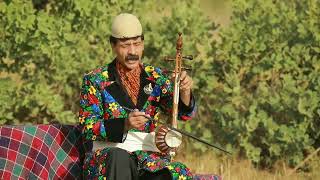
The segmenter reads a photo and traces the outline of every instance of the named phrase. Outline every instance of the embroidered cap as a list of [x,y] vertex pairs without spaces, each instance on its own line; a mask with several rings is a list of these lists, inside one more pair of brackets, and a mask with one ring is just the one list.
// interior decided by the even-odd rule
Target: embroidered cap
[[131,14],[126,13],[122,13],[120,14],[114,18],[112,25],[112,29],[111,35],[116,38],[130,38],[140,36],[142,35],[142,26],[140,22],[137,17]]

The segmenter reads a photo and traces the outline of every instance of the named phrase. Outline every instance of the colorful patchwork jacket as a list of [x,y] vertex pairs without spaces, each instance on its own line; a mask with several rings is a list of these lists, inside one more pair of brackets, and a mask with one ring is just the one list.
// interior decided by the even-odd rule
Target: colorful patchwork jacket
[[[84,76],[80,97],[80,104],[79,121],[82,128],[83,137],[87,140],[97,141],[123,142],[125,121],[129,113],[122,107],[127,107],[133,109],[138,109],[149,115],[157,121],[160,113],[161,112],[171,114],[173,94],[173,84],[161,69],[148,65],[143,64],[144,71],[142,71],[140,78],[140,87],[137,105],[134,105],[122,84],[115,66],[115,60],[112,63],[94,70]],[[140,163],[144,164],[142,168],[151,171],[156,171],[165,167],[172,169],[169,157],[158,153],[138,151],[135,153]],[[193,96],[189,107],[180,102],[179,107],[179,119],[185,121],[190,120],[195,112],[195,102]],[[132,129],[129,131],[150,132],[154,131],[158,124],[148,120],[142,128],[138,129]],[[96,152],[97,155],[106,150]],[[174,168],[182,171],[181,167]]]
[[[173,84],[161,69],[148,65],[143,64],[144,71],[142,71],[140,79],[140,90],[136,107],[126,92],[125,88],[121,84],[121,82],[115,66],[115,60],[112,63],[94,70],[84,76],[80,97],[80,104],[79,121],[83,128],[82,131],[83,135],[86,140],[93,140],[116,142],[122,142],[124,134],[124,126],[125,120],[128,116],[129,112],[122,108],[124,106],[133,109],[139,109],[157,120],[161,111],[170,115],[172,107],[173,89]],[[185,105],[180,100],[179,109],[179,119],[185,121],[190,120],[195,112],[195,102],[193,96],[189,107]],[[132,129],[129,131],[150,132],[154,131],[158,124],[151,121],[147,121],[142,129]]]

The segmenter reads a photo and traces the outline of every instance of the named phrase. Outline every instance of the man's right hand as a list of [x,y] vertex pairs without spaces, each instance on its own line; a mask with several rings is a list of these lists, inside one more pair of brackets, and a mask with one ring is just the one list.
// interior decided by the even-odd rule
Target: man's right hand
[[142,127],[148,120],[147,117],[151,117],[148,115],[144,113],[146,112],[141,112],[137,109],[133,110],[135,111],[129,113],[127,120],[126,118],[125,126],[125,130],[127,131],[133,128],[138,129]]

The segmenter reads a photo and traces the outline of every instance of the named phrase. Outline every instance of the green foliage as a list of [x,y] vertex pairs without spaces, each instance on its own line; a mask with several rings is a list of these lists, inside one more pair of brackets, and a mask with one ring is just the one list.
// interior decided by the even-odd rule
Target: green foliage
[[233,2],[234,10],[231,25],[220,33],[221,40],[210,53],[213,57],[209,71],[215,73],[211,80],[214,84],[205,83],[203,87],[211,87],[211,98],[203,97],[204,106],[210,108],[202,110],[212,116],[215,128],[212,132],[215,138],[249,158],[254,162],[263,166],[270,166],[278,159],[286,159],[290,165],[296,164],[315,148],[319,146],[319,136],[320,82],[320,26],[319,22],[320,16],[320,2],[316,0],[301,0],[279,1],[269,0],[263,1],[251,0],[247,1],[237,0]]
[[[95,67],[100,66],[111,61],[113,57],[108,40],[112,18],[120,12],[133,12],[139,16],[145,28],[147,42],[145,56],[147,62],[156,61],[157,65],[164,54],[175,54],[174,49],[177,33],[182,31],[191,43],[185,48],[197,54],[196,46],[199,40],[204,37],[209,39],[210,35],[207,31],[210,23],[203,23],[207,20],[202,17],[197,3],[178,1],[173,3],[171,18],[165,17],[155,21],[151,16],[143,16],[145,9],[154,10],[150,12],[163,12],[163,6],[157,6],[156,1],[110,1],[106,2],[101,0],[90,1],[74,1],[70,0],[58,1],[12,1],[1,2],[1,46],[0,50],[1,60],[0,71],[17,76],[20,85],[18,89],[10,89],[10,93],[19,100],[13,102],[12,106],[16,107],[12,115],[21,123],[33,122],[38,123],[46,123],[52,121],[59,121],[65,123],[76,123],[78,93],[82,75]],[[8,120],[2,120],[8,124],[13,123]],[[197,34],[194,30],[200,27]],[[184,18],[186,11],[188,16]]]
[[11,90],[17,88],[12,80],[8,78],[4,78],[0,79],[0,85],[1,83],[0,90],[1,95],[0,98],[0,124],[3,124],[7,122],[7,121],[11,121],[11,122],[15,120],[13,116],[13,107],[14,101],[16,101]]
[[[163,56],[175,56],[175,44],[178,32],[182,32],[184,42],[183,53],[195,55],[195,62],[185,63],[193,67],[194,93],[198,103],[198,114],[194,120],[180,126],[208,141],[226,147],[260,165],[269,166],[279,159],[285,159],[290,164],[296,164],[315,148],[320,145],[320,134],[318,130],[320,125],[320,62],[319,58],[320,50],[320,2],[316,0],[290,0],[286,1],[270,0],[263,1],[253,0],[233,0],[234,11],[231,25],[221,30],[217,41],[212,34],[219,27],[204,17],[196,0],[161,1],[161,4],[155,0],[146,1],[130,0],[121,1],[113,0],[54,0],[50,1],[42,0],[8,0],[0,2],[0,94],[0,124],[49,123],[53,121],[77,124],[78,98],[82,75],[92,69],[112,61],[113,57],[108,40],[112,18],[120,12],[131,12],[138,15],[143,24],[145,36],[145,62],[171,68],[161,60]],[[189,141],[188,148],[194,148],[202,151],[206,151],[206,146]],[[163,9],[170,2],[171,9]]]
[[[63,123],[77,123],[76,119],[78,108],[78,96],[82,75],[95,67],[100,66],[111,61],[113,57],[109,45],[108,39],[110,32],[110,23],[112,18],[121,11],[138,12],[142,12],[143,8],[150,6],[151,2],[146,3],[139,1],[112,1],[108,2],[96,0],[97,1],[73,1],[69,0],[59,1],[14,1],[0,2],[0,20],[1,32],[0,37],[1,41],[0,48],[1,62],[0,71],[6,73],[2,78],[14,74],[20,84],[19,89],[13,88],[7,89],[9,95],[17,98],[9,105],[3,106],[3,113],[9,109],[11,115],[15,120],[14,122],[7,118],[1,117],[1,122],[5,124],[32,123],[47,123],[51,121],[59,121]],[[13,79],[10,83],[14,84],[16,83]]]

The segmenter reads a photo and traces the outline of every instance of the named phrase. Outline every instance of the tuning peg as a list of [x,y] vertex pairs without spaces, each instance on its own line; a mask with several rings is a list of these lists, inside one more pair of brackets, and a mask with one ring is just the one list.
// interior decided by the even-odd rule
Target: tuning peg
[[192,71],[192,68],[190,67],[182,67],[182,69],[188,71]]
[[193,55],[186,55],[188,56],[184,56],[181,58],[189,60],[193,60]]
[[[180,69],[187,71],[192,71],[192,68],[190,67],[183,67]],[[173,73],[176,71],[172,70],[165,70],[166,74],[168,72]]]
[[[183,56],[182,59],[187,60],[193,60],[193,55],[186,55],[188,56]],[[166,56],[163,58],[165,61],[175,61],[175,58],[170,57]]]
[[170,57],[166,56],[163,58],[163,60],[168,61],[175,61],[175,58]]

